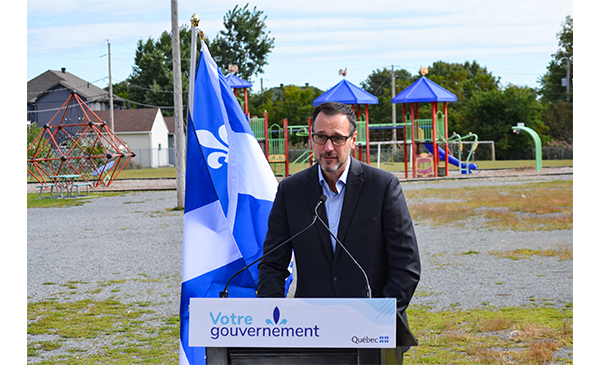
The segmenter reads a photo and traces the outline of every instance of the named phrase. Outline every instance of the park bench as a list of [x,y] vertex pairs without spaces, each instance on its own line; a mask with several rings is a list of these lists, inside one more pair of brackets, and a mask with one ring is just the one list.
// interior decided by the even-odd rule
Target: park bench
[[[40,184],[35,187],[40,189],[40,197],[45,199],[46,198],[56,198],[60,196],[60,189],[57,183],[42,183]],[[49,187],[50,191],[50,196],[45,196],[43,195],[44,189],[48,189]],[[56,188],[56,193],[55,191]]]

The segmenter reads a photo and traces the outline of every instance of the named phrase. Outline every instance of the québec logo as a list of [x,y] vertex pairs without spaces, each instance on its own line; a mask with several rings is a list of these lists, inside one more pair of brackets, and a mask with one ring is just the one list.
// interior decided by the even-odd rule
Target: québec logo
[[266,319],[265,322],[270,325],[283,325],[287,323],[288,322],[287,319],[281,319],[281,323],[280,320],[280,311],[278,307],[275,307],[273,311],[273,315],[272,320],[269,318]]

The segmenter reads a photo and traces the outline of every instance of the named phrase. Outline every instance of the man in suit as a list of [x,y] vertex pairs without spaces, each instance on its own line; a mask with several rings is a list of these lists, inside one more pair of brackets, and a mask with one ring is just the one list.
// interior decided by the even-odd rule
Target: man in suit
[[[312,223],[316,204],[324,193],[328,198],[318,210],[319,215],[364,270],[370,283],[372,297],[393,297],[397,299],[397,307],[403,314],[409,304],[420,278],[420,262],[417,243],[413,225],[398,178],[386,171],[372,167],[353,158],[351,154],[356,142],[356,116],[349,106],[338,103],[324,103],[314,109],[313,116],[312,136],[315,160],[319,163],[281,181],[269,216],[268,229],[263,249],[265,253]],[[321,223],[318,223],[287,244],[265,256],[259,265],[258,297],[281,297],[285,295],[284,283],[289,274],[288,268],[293,250],[296,267],[296,286],[295,297],[366,297],[366,280],[361,269]]]

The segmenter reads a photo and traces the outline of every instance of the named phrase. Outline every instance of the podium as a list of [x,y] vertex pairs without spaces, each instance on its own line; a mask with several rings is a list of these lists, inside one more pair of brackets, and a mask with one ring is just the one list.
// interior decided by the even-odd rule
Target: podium
[[293,299],[275,298],[190,298],[190,312],[189,346],[206,347],[207,364],[387,364],[390,357],[402,358],[399,347],[416,346],[418,342],[409,329],[405,320],[396,309],[396,298],[297,298]]

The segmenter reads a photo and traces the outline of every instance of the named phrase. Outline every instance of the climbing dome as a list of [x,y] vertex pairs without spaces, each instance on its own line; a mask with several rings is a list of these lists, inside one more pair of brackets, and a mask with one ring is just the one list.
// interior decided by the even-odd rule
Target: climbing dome
[[105,122],[100,119],[81,99],[76,93],[73,91],[49,123],[43,126],[42,130],[28,147],[27,171],[29,175],[39,182],[44,184],[51,180],[50,176],[79,174],[83,180],[95,186],[103,185],[108,186],[135,155],[114,133]]

